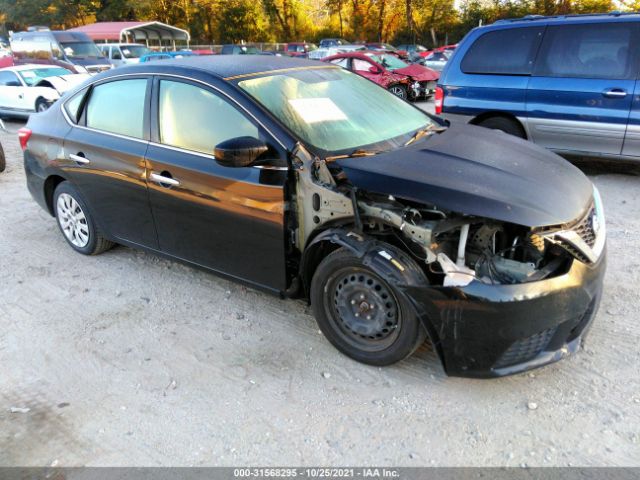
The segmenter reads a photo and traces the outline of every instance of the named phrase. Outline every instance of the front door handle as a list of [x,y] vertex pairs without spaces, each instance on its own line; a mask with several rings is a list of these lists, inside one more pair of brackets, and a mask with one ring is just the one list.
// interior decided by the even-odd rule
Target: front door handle
[[163,186],[176,186],[181,185],[179,181],[171,177],[158,174],[152,172],[149,176],[149,179]]
[[69,159],[79,164],[89,164],[90,160],[86,158],[81,154],[69,154]]
[[602,92],[603,96],[610,98],[623,98],[627,96],[627,92],[625,90],[618,88],[611,88],[613,89],[608,89]]

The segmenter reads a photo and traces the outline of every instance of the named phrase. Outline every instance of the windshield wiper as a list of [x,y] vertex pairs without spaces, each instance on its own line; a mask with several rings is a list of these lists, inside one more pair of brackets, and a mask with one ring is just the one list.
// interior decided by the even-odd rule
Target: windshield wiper
[[431,135],[435,133],[439,133],[447,129],[438,126],[434,124],[429,124],[424,127],[416,131],[412,137],[403,145],[406,146],[410,145],[424,136]]
[[325,160],[327,162],[332,162],[336,160],[350,158],[364,157],[368,156],[372,156],[376,155],[380,153],[379,151],[370,151],[362,149],[357,149],[347,154],[344,154],[326,157]]

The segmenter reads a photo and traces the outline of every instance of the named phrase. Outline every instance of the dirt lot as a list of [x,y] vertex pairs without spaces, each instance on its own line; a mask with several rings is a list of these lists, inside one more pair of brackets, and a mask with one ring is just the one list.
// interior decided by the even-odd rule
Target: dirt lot
[[[496,380],[448,379],[427,344],[414,357],[396,366],[382,369],[361,365],[339,354],[321,335],[305,303],[286,301],[219,279],[211,274],[120,246],[96,258],[77,255],[66,245],[53,220],[32,201],[26,187],[16,135],[1,134],[0,139],[7,152],[8,170],[0,175],[0,465],[278,465],[545,465],[640,465],[640,320],[640,255],[640,177],[607,173],[606,168],[590,169],[591,177],[603,194],[608,217],[609,263],[603,304],[583,350],[572,358],[529,374]],[[19,123],[8,123],[16,131]]]

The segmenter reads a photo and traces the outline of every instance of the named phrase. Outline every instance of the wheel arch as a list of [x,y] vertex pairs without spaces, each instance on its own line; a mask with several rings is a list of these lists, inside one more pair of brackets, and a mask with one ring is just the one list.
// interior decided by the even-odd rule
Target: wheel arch
[[508,112],[500,111],[487,111],[475,117],[469,121],[469,124],[478,125],[484,121],[493,118],[504,118],[509,120],[515,123],[522,131],[524,135],[524,139],[529,139],[529,135],[527,130],[524,124],[514,115]]
[[60,175],[54,174],[47,177],[44,183],[44,196],[48,212],[51,216],[55,216],[54,208],[53,203],[53,197],[55,190],[59,184],[68,180]]
[[[361,234],[347,227],[337,227],[324,230],[309,242],[303,253],[301,261],[301,277],[305,297],[309,300],[309,292],[312,278],[317,268],[325,256],[341,247],[347,248],[358,257],[363,259],[363,263],[393,286],[403,291],[422,288],[429,288],[430,284],[424,272],[408,253],[398,247],[382,242],[371,236]],[[426,332],[443,366],[445,366],[445,360],[441,347],[438,334],[428,316],[427,311],[413,300],[410,295],[406,295]]]

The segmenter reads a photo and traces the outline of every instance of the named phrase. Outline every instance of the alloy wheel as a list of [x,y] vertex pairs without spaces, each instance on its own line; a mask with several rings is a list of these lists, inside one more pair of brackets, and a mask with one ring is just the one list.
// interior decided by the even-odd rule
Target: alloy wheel
[[396,86],[390,88],[390,92],[399,97],[403,99],[405,98],[405,91],[402,87]]
[[78,202],[70,195],[66,193],[61,193],[58,197],[56,208],[58,221],[65,236],[73,245],[79,248],[84,248],[89,242],[89,228],[86,216]]

